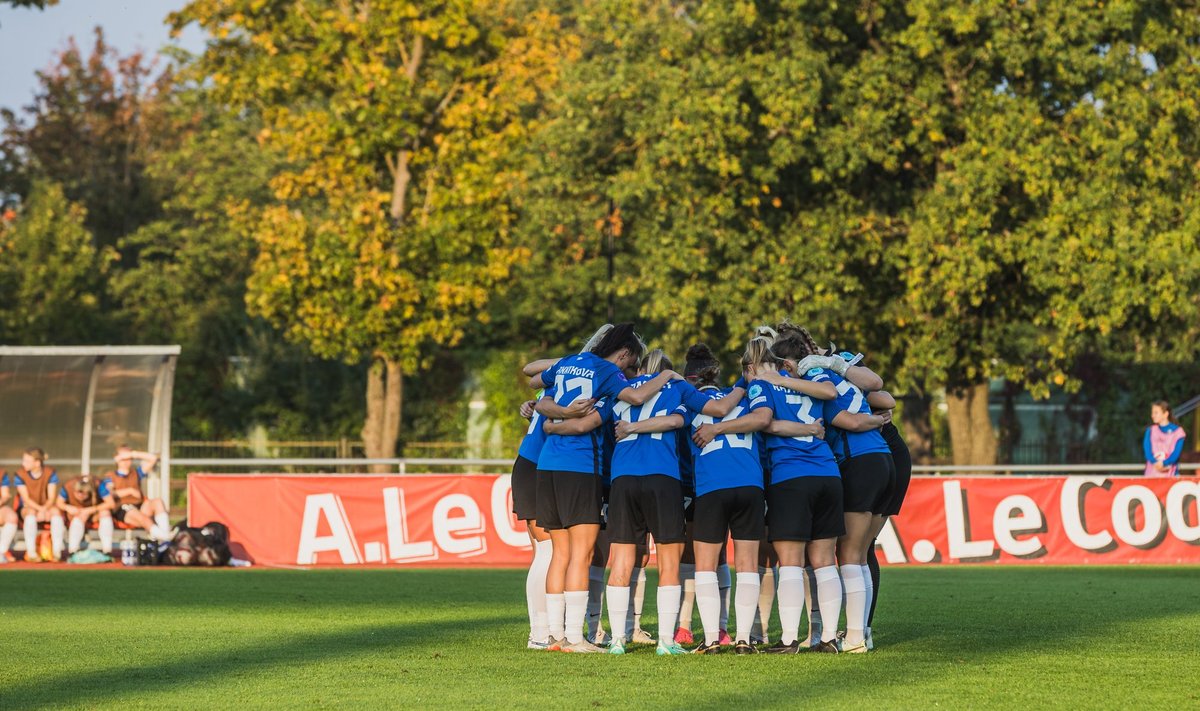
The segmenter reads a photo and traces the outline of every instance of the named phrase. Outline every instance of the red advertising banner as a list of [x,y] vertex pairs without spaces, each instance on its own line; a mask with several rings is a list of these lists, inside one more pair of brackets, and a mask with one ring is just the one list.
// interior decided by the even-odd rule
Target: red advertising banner
[[[217,519],[229,525],[236,555],[263,565],[525,566],[532,555],[525,527],[511,516],[511,489],[508,475],[230,475],[196,474],[189,476],[189,523],[197,526]],[[888,564],[991,563],[1100,564],[1153,563],[1200,563],[1200,483],[1194,478],[1166,478],[1066,476],[1062,477],[914,477],[901,515],[890,520],[878,540],[881,561]]]

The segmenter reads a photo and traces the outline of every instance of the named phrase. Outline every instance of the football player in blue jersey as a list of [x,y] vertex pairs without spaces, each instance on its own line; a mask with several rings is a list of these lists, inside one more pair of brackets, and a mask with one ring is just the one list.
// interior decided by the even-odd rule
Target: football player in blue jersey
[[[867,562],[867,553],[890,502],[895,482],[895,472],[890,450],[878,430],[890,421],[890,410],[880,415],[872,414],[862,383],[866,382],[874,391],[882,387],[882,380],[868,369],[850,365],[849,361],[836,355],[820,358],[819,349],[806,329],[787,323],[779,324],[780,337],[790,337],[801,346],[796,351],[805,355],[796,368],[805,368],[808,364],[819,363],[822,371],[806,370],[807,377],[814,382],[827,382],[834,385],[838,397],[825,402],[822,410],[827,427],[827,438],[841,471],[846,532],[838,539],[837,556],[845,595],[847,626],[842,652],[862,653],[867,651],[865,633],[869,594],[866,586],[870,578]],[[771,384],[789,387],[789,378],[768,377]]]
[[[534,409],[535,400],[521,404],[520,415],[531,422],[521,442],[512,470],[511,480],[513,512],[518,519],[526,523],[534,553],[526,579],[527,608],[530,619],[530,634],[527,644],[528,649],[548,649],[551,643],[547,617],[545,583],[552,552],[549,534],[536,521],[536,496],[537,462],[546,437],[542,426],[545,418]],[[589,352],[611,328],[612,324],[604,324],[585,343],[581,352]],[[553,365],[555,361],[539,361],[526,366],[525,376],[530,377]],[[540,391],[538,397],[546,393]]]
[[[759,362],[751,364],[755,385],[761,385],[761,396],[772,411],[773,421],[766,431],[766,446],[770,456],[771,480],[766,492],[768,537],[779,557],[778,592],[782,635],[780,641],[766,650],[771,653],[795,654],[811,646],[819,651],[837,653],[836,628],[825,629],[815,641],[808,634],[803,645],[798,637],[801,614],[805,604],[805,560],[814,571],[815,591],[809,590],[809,598],[816,597],[822,619],[839,619],[842,591],[835,553],[837,539],[845,533],[842,486],[836,460],[824,438],[823,403],[838,397],[833,383],[813,381],[816,373],[795,375],[797,347],[795,335],[784,331]],[[770,384],[770,380],[787,379],[789,387]],[[788,371],[779,373],[782,365]]]
[[[564,651],[581,652],[603,651],[583,638],[583,623],[587,608],[589,566],[600,525],[602,494],[603,437],[595,429],[579,434],[548,434],[538,461],[537,520],[551,535],[553,553],[547,577],[547,609],[552,637],[557,632],[556,623],[561,610],[566,644],[558,644]],[[554,398],[541,398],[535,409],[551,419],[580,419],[602,401],[610,408],[619,401],[641,406],[659,392],[667,382],[682,377],[668,369],[637,388],[630,387],[622,371],[639,363],[645,347],[629,322],[610,329],[590,352],[564,357],[530,379],[530,386],[540,388],[554,387]]]
[[[657,548],[659,573],[658,602],[659,636],[656,652],[660,655],[673,655],[686,653],[673,639],[680,600],[679,566],[684,540],[684,498],[674,431],[684,426],[686,410],[682,402],[684,388],[682,383],[669,383],[640,407],[621,401],[614,406],[616,443],[612,461],[612,484],[608,508],[608,529],[611,540],[610,570],[607,591],[610,627],[614,636],[608,651],[613,654],[625,654],[631,576],[637,557],[637,544],[645,540],[648,531],[654,538]],[[629,383],[638,389],[660,372],[672,368],[671,361],[657,348],[647,355],[637,377]]]
[[[695,567],[693,530],[695,489],[691,434],[690,427],[677,431],[677,450],[679,454],[681,479],[685,492],[685,541],[680,568],[680,576],[683,589],[678,626],[674,639],[679,644],[692,644],[694,640],[691,628],[695,598]],[[722,366],[706,344],[698,343],[688,348],[684,370],[686,383],[713,398],[703,403],[703,414],[716,418],[724,418],[745,394],[744,382],[723,390],[719,385]],[[728,614],[728,594],[731,584],[726,557],[726,547],[721,547],[718,562],[718,589],[721,601],[719,640],[720,645],[730,645],[733,641],[725,631]]]
[[[736,619],[735,651],[740,654],[757,653],[748,640],[757,608],[760,586],[757,570],[759,543],[765,533],[764,515],[763,472],[755,434],[770,425],[771,413],[765,403],[745,397],[719,421],[703,413],[705,401],[726,396],[698,390],[685,396],[689,424],[694,428],[692,449],[696,494],[693,530],[696,569],[695,578],[696,599],[705,633],[705,642],[694,651],[703,654],[719,653],[719,590],[716,570],[720,552],[731,536],[734,543],[735,566],[738,570],[734,604]],[[758,337],[750,341],[743,356],[743,365],[760,360],[763,352],[769,350],[769,339]]]

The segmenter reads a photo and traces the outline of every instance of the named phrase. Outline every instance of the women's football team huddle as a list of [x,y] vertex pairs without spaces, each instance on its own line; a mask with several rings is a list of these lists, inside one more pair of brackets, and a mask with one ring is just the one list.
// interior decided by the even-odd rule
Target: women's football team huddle
[[[899,513],[912,468],[907,451],[890,419],[895,404],[879,376],[861,364],[861,356],[822,352],[805,329],[787,322],[759,328],[742,355],[742,376],[733,387],[721,387],[719,362],[704,343],[689,348],[682,376],[660,350],[649,351],[630,323],[601,327],[578,354],[528,363],[523,372],[545,395],[522,409],[531,420],[512,471],[513,513],[528,524],[535,552],[525,586],[531,627],[528,648],[622,655],[630,642],[654,642],[630,619],[631,588],[636,590],[648,535],[653,536],[659,573],[657,596],[659,656],[688,653],[693,605],[700,611],[704,641],[691,652],[711,655],[732,642],[735,653],[865,652],[873,647],[870,631],[879,572],[873,544],[889,516]],[[726,633],[730,580],[725,550],[733,539],[735,636]],[[777,597],[782,636],[770,645],[767,634],[772,598]],[[611,637],[605,649],[598,621],[601,593],[607,601]],[[589,569],[602,571],[608,563],[608,586],[593,585],[589,600]],[[799,628],[806,607],[810,624],[802,637]],[[640,617],[640,596],[635,592],[635,616]],[[845,630],[837,630],[844,606]],[[594,617],[585,635],[590,606]]]

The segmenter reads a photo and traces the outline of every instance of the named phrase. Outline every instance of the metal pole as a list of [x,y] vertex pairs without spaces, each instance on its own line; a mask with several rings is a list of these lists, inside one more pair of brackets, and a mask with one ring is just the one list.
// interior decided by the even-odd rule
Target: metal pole
[[159,467],[160,475],[161,498],[169,514],[171,506],[170,472],[171,466],[171,417],[173,390],[173,383],[177,356],[167,355],[163,359],[160,369],[161,389],[155,394],[158,401],[160,454]]
[[97,356],[93,363],[85,405],[80,463],[80,473],[91,473],[91,445],[95,396],[100,372],[105,356]]
[[608,207],[608,214],[605,224],[607,247],[607,269],[608,273],[607,286],[607,322],[612,323],[615,318],[615,306],[613,285],[615,273],[614,261],[615,257],[615,239],[612,222],[615,215],[616,205],[614,200],[610,197]]

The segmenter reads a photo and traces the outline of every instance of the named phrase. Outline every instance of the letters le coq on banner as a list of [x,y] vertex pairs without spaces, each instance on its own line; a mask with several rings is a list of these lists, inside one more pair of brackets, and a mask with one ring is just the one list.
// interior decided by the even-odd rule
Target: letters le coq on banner
[[[511,493],[508,475],[228,475],[196,474],[189,476],[189,519],[192,526],[218,519],[230,526],[231,538],[247,558],[261,565],[526,566],[532,553],[524,526],[511,516]],[[1195,478],[1161,479],[1067,476],[1063,477],[914,477],[901,515],[891,520],[878,539],[881,560],[887,564],[992,562],[1065,564],[1200,563],[1200,485]]]

